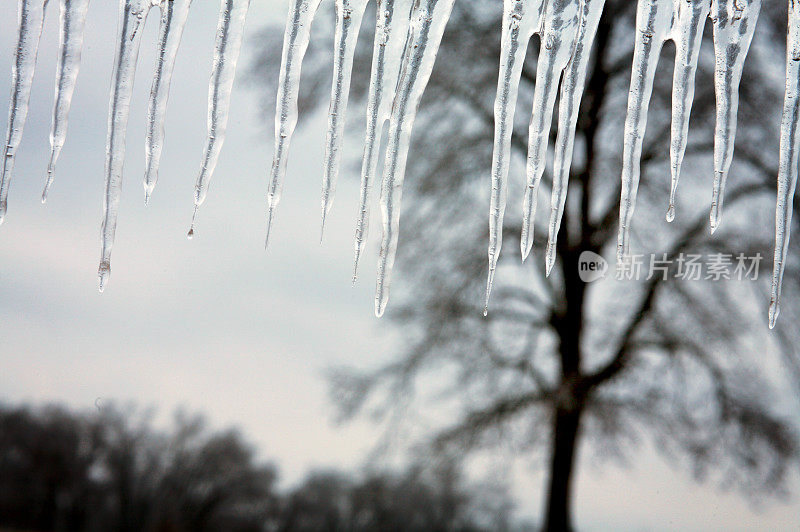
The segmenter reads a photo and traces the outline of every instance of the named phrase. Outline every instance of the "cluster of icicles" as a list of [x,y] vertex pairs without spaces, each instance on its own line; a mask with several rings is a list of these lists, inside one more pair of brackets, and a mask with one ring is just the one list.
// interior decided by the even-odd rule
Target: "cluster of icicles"
[[[99,270],[99,287],[102,292],[110,276],[110,260],[117,220],[122,181],[126,141],[126,131],[143,26],[152,8],[158,7],[160,11],[160,27],[158,39],[158,59],[152,83],[148,108],[146,142],[145,203],[149,200],[156,183],[165,134],[164,126],[172,74],[192,0],[120,0],[118,30],[108,115],[108,129],[104,172],[105,178],[104,217],[102,227],[102,252]],[[208,185],[223,144],[237,60],[240,52],[249,0],[221,0],[220,13],[209,92],[208,121],[208,135],[195,192],[195,212],[205,197]],[[15,153],[20,143],[26,119],[38,52],[48,0],[19,0],[18,19],[18,39],[12,73],[12,90],[0,195],[0,224],[4,220],[7,208],[7,196],[14,164]],[[54,181],[55,165],[66,138],[68,114],[79,71],[86,18],[90,0],[58,0],[60,7],[60,35],[56,77],[55,98],[50,136],[51,156],[42,198],[43,204]]]
[[[495,111],[495,133],[491,177],[489,266],[485,313],[501,248],[514,115],[522,69],[529,42],[536,33],[541,40],[529,137],[521,246],[523,260],[531,253],[538,186],[545,170],[548,142],[556,98],[560,100],[546,261],[547,275],[555,263],[557,238],[566,199],[578,115],[592,47],[606,0],[504,0],[501,55]],[[713,20],[717,117],[714,154],[715,172],[710,220],[712,232],[720,224],[724,187],[733,157],[740,80],[761,7],[761,0],[639,0],[632,75],[625,129],[617,260],[625,260],[638,185],[643,141],[658,58],[664,43],[672,39],[676,46],[672,112],[671,187],[667,221],[675,219],[674,199],[686,146],[702,32],[707,18]],[[376,0],[376,20],[361,176],[360,206],[356,226],[354,280],[367,235],[370,192],[379,167],[381,130],[389,122],[380,189],[382,231],[375,306],[376,315],[383,315],[389,298],[389,281],[397,249],[402,188],[414,120],[431,72],[455,0]],[[106,187],[99,290],[107,283],[121,188],[126,128],[141,36],[140,29],[152,7],[160,8],[159,56],[150,96],[146,144],[145,202],[155,186],[165,133],[164,123],[172,71],[192,0],[120,0],[119,30],[110,97],[105,168]],[[779,310],[779,297],[788,246],[792,204],[800,158],[800,0],[789,0],[786,97],[781,132],[781,152],[776,223],[777,231],[769,326],[774,326]],[[290,0],[280,73],[276,113],[274,158],[268,180],[267,243],[286,175],[290,142],[298,120],[298,99],[302,61],[309,43],[311,26],[322,0]],[[224,140],[232,88],[250,0],[222,0],[209,93],[208,136],[195,191],[191,238],[198,207],[203,203]],[[322,227],[331,208],[339,169],[355,47],[368,0],[335,0],[336,20],[333,75],[323,171]],[[19,33],[12,79],[13,88],[0,194],[0,224],[4,218],[15,152],[22,136],[47,0],[19,0]],[[68,111],[78,72],[88,0],[60,0],[61,28],[51,140],[52,153],[42,201],[52,185],[56,161],[65,139]]]

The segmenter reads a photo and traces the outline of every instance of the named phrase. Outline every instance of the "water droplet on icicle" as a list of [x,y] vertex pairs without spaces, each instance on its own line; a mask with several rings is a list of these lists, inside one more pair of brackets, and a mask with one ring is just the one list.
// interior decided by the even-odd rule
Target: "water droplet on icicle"
[[110,277],[110,263],[106,261],[102,261],[98,269],[99,285],[98,289],[100,293],[103,293]]

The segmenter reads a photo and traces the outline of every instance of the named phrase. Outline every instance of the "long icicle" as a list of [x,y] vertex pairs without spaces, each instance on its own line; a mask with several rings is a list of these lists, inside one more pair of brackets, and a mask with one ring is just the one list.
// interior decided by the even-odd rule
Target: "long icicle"
[[528,152],[526,169],[527,181],[523,204],[523,222],[520,242],[522,261],[526,259],[532,249],[534,234],[534,221],[537,204],[538,187],[545,170],[547,149],[548,145],[554,108],[562,73],[568,64],[572,55],[580,22],[582,0],[549,0],[546,7],[541,36],[542,43],[539,54],[535,87],[532,118],[530,122]]
[[12,90],[9,108],[9,115],[3,161],[3,170],[0,179],[0,225],[4,221],[7,210],[7,197],[14,166],[16,151],[20,143],[28,113],[31,90],[34,75],[47,0],[19,0],[18,13],[18,37],[12,69]]
[[673,12],[673,0],[640,0],[637,13],[636,34],[632,73],[624,135],[623,158],[617,260],[621,261],[628,254],[630,229],[641,170],[641,157],[647,121],[647,114],[660,52],[669,35]]
[[219,21],[217,30],[212,73],[209,83],[207,128],[208,132],[201,166],[196,183],[194,197],[194,211],[188,237],[193,238],[195,219],[199,208],[205,200],[210,182],[216,166],[225,138],[229,115],[231,99],[237,64],[242,44],[245,24],[251,0],[221,0]]
[[678,3],[673,0],[640,0],[636,31],[641,35],[637,38],[625,133],[619,230],[617,255],[619,261],[628,253],[630,225],[632,220],[640,175],[641,153],[653,80],[660,50],[666,40],[674,40],[676,44],[676,60],[673,84],[670,199],[666,219],[671,222],[675,216],[675,196],[687,143],[689,120],[694,92],[694,81],[705,19],[711,17],[714,26],[715,66],[715,88],[717,104],[717,115],[715,133],[715,172],[710,222],[712,234],[720,224],[724,187],[733,157],[735,141],[738,103],[738,90],[746,57],[752,40],[761,5],[761,0],[713,0],[710,5],[706,0],[690,0]]
[[277,98],[275,133],[275,151],[268,184],[268,209],[265,248],[268,244],[275,212],[281,198],[282,188],[287,168],[289,147],[298,119],[298,103],[299,87],[302,63],[309,43],[311,25],[321,0],[291,0],[284,40]]
[[369,225],[369,204],[373,178],[376,173],[380,155],[379,144],[385,122],[390,119],[402,54],[406,40],[410,16],[411,0],[377,0],[376,11],[376,25],[373,48],[373,55],[367,105],[367,116],[365,140],[361,172],[360,200],[355,235],[355,251],[352,282],[356,281],[360,258],[368,235]]
[[110,276],[110,261],[117,221],[122,181],[125,152],[125,139],[131,99],[142,33],[141,29],[152,6],[151,0],[120,0],[118,40],[112,77],[111,93],[109,102],[108,131],[105,162],[105,180],[104,217],[102,225],[102,249],[100,265],[98,271],[100,292],[104,290]]
[[789,11],[789,31],[787,41],[787,50],[786,91],[781,128],[780,156],[776,213],[776,238],[774,255],[771,299],[769,309],[769,326],[773,329],[780,313],[780,301],[782,284],[790,237],[794,195],[800,166],[800,0],[790,0]]
[[336,22],[334,49],[333,77],[329,109],[323,174],[321,240],[324,233],[326,218],[332,206],[341,160],[341,150],[348,103],[353,62],[359,31],[368,0],[335,0]]
[[675,197],[687,145],[691,111],[695,93],[695,81],[704,26],[709,14],[710,4],[707,0],[694,0],[677,4],[676,25],[674,36],[676,47],[673,83],[671,137],[671,178],[669,202],[666,219],[669,223],[675,219]]
[[502,245],[503,221],[507,198],[507,188],[515,112],[521,75],[528,44],[535,31],[539,28],[544,4],[542,0],[505,0],[502,29],[500,66],[497,91],[494,107],[495,127],[491,179],[492,185],[491,190],[489,224],[489,246],[488,250],[489,268],[485,296],[484,315],[488,315],[488,305],[496,269]]
[[51,155],[47,171],[46,181],[42,194],[42,203],[46,202],[48,193],[53,184],[55,167],[66,138],[69,112],[79,72],[89,0],[60,0],[60,31],[58,59],[56,73],[55,95],[50,134]]
[[716,58],[715,83],[717,106],[714,158],[714,177],[710,224],[712,233],[716,230],[721,222],[725,185],[733,158],[737,125],[739,94],[739,88],[745,61],[755,31],[762,0],[714,0],[712,7],[712,17],[714,21],[714,37]]
[[441,40],[455,0],[416,0],[412,12],[409,33],[398,82],[389,129],[381,192],[381,205],[383,229],[376,286],[375,307],[376,316],[382,316],[388,303],[391,273],[396,256],[403,182],[413,126],[420,101],[431,75]]
[[160,6],[161,10],[158,57],[155,74],[151,88],[147,119],[147,129],[145,147],[146,167],[144,183],[145,195],[145,204],[149,202],[150,196],[156,184],[165,135],[165,120],[171,82],[178,51],[190,8],[192,0],[162,0]]
[[603,11],[605,0],[585,0],[582,7],[581,24],[573,54],[565,72],[562,84],[560,99],[558,131],[555,148],[553,182],[551,194],[551,211],[548,229],[548,242],[546,250],[546,275],[549,276],[555,263],[557,252],[557,238],[564,210],[568,189],[568,183],[574,146],[577,122],[593,43]]

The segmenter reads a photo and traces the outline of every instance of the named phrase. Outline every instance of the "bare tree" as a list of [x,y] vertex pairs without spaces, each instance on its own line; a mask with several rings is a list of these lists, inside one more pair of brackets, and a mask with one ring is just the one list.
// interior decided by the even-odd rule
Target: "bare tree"
[[[558,244],[558,264],[549,278],[543,274],[544,223],[536,226],[535,255],[522,265],[516,251],[521,229],[519,169],[512,168],[506,245],[488,318],[482,317],[482,291],[485,284],[488,196],[502,2],[461,1],[456,4],[417,123],[407,177],[395,297],[389,315],[406,339],[395,359],[376,369],[341,369],[333,373],[333,394],[345,418],[367,413],[395,421],[415,400],[432,409],[431,396],[462,412],[455,422],[436,425],[426,442],[465,451],[512,438],[530,451],[543,450],[549,473],[544,529],[569,530],[573,525],[570,508],[576,452],[581,442],[602,453],[625,453],[646,433],[663,452],[701,476],[708,473],[751,494],[778,494],[797,459],[798,440],[792,417],[778,407],[781,384],[762,367],[767,357],[778,358],[798,383],[797,332],[790,317],[774,335],[767,333],[765,311],[768,299],[762,282],[685,281],[676,276],[686,254],[724,254],[771,257],[779,122],[786,23],[785,6],[767,2],[742,85],[736,160],[726,198],[726,222],[712,238],[708,228],[715,110],[711,27],[706,30],[677,220],[669,226],[663,220],[668,192],[672,47],[666,46],[650,112],[633,246],[637,253],[654,252],[670,269],[643,281],[583,283],[578,274],[579,255],[585,251],[613,257],[619,208],[622,138],[634,37],[635,1],[609,0],[598,32],[580,117],[568,200]],[[330,57],[329,26],[320,27],[304,68],[302,104],[306,109],[325,104]],[[537,53],[530,51],[524,70],[513,145],[517,165],[526,157],[527,107],[532,100]],[[280,46],[270,31],[251,73],[260,86],[274,86]],[[354,92],[362,97],[370,53],[366,38],[355,69]],[[794,247],[787,303],[797,294],[797,251]],[[548,204],[550,191],[543,185],[539,203]],[[269,112],[273,93],[267,90],[264,107]]]
[[525,530],[512,523],[513,508],[505,486],[497,483],[466,483],[458,458],[446,457],[413,464],[403,471],[354,473],[337,471],[313,472],[286,492],[277,492],[277,468],[256,463],[252,451],[234,430],[210,433],[199,416],[178,415],[173,429],[166,431],[153,429],[151,412],[105,406],[99,414],[72,412],[61,407],[29,408],[7,408],[0,404],[0,530],[46,530],[93,531],[128,530],[162,532],[199,531],[321,531],[420,530],[460,531]]
[[274,489],[277,476],[274,466],[256,464],[253,451],[236,431],[210,432],[200,417],[179,415],[172,431],[159,431],[152,427],[152,412],[118,408],[110,405],[93,414],[74,413],[58,406],[39,409],[0,407],[0,529],[39,530],[134,531],[229,530],[245,532],[263,530],[276,515],[277,495]]
[[[280,517],[280,530],[342,530],[359,531],[382,530],[430,530],[453,531],[512,530],[511,518],[512,510],[507,493],[502,486],[469,486],[464,480],[459,460],[439,460],[437,464],[416,464],[401,473],[374,472],[358,477],[333,471],[312,473],[285,498]],[[497,496],[487,505],[485,498],[492,492]]]

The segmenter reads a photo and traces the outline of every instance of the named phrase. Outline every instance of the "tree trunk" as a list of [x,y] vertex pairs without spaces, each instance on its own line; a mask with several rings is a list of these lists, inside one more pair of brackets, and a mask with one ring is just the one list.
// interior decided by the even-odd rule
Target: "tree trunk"
[[556,412],[550,470],[550,480],[546,516],[543,530],[549,532],[572,531],[571,506],[573,468],[578,440],[581,409],[557,407]]

